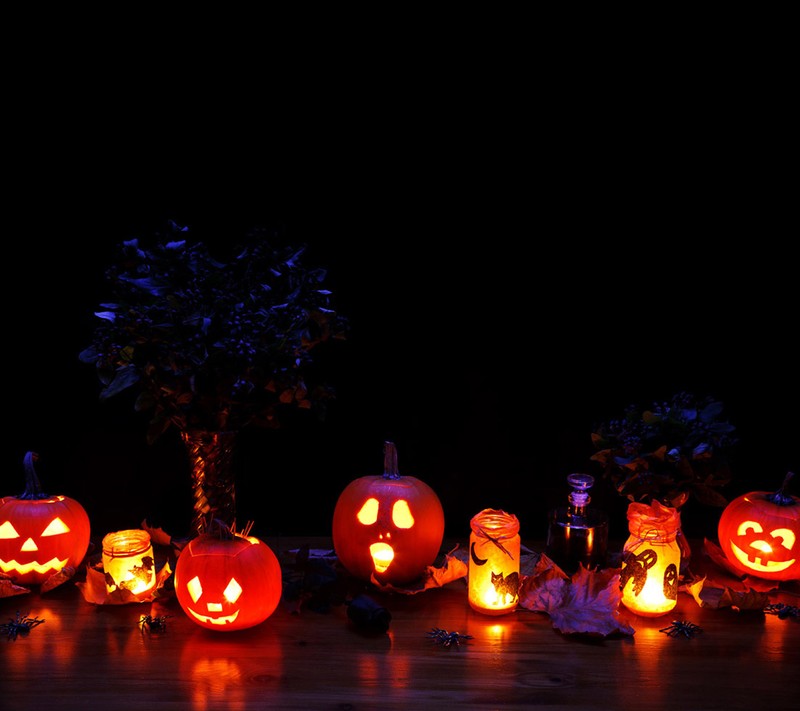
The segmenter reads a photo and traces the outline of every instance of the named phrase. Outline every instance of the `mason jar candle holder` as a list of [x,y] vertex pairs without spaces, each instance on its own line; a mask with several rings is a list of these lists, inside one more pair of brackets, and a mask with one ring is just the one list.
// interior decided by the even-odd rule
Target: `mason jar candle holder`
[[520,554],[521,544],[519,532],[519,522],[516,516],[497,509],[485,509],[471,518],[470,553],[468,568],[468,602],[475,611],[489,615],[500,615],[512,612],[517,606],[520,581]]
[[156,569],[153,549],[149,533],[141,528],[108,533],[102,540],[102,563],[105,576],[107,593],[111,594],[118,590],[125,590],[137,597],[143,597],[150,593],[156,584]]
[[628,609],[638,615],[648,617],[658,617],[669,613],[677,604],[681,550],[676,539],[680,528],[680,515],[677,509],[663,505],[656,501],[649,505],[635,502],[629,504],[627,513],[630,535],[623,547],[620,577],[621,601]]

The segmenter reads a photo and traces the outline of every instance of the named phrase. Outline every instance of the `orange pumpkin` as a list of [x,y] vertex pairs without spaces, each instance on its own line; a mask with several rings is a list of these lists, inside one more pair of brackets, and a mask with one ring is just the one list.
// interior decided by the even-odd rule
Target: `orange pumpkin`
[[384,450],[384,474],[363,476],[349,483],[338,498],[333,515],[332,539],[335,552],[341,565],[356,578],[382,585],[404,585],[418,579],[435,560],[440,550],[444,533],[444,512],[438,496],[428,484],[412,476],[401,476],[397,469],[397,456],[394,444],[387,441]]
[[774,493],[759,491],[744,494],[731,501],[722,512],[718,526],[718,535],[720,546],[730,564],[741,573],[769,580],[786,581],[800,579],[800,499],[786,493],[788,483],[793,475],[789,473],[780,489]]
[[84,559],[90,543],[90,521],[87,513],[80,503],[64,495],[50,495],[43,492],[33,464],[38,458],[37,453],[29,452],[24,457],[26,484],[24,492],[18,496],[8,496],[0,499],[0,571],[10,577],[18,584],[41,584],[67,566],[77,567]]
[[174,576],[174,587],[177,600],[186,614],[200,626],[217,631],[234,631],[254,626],[266,620],[277,608],[282,592],[282,573],[279,561],[270,547],[256,537],[234,532],[221,524],[220,531],[203,533],[191,540],[181,551],[177,559]]

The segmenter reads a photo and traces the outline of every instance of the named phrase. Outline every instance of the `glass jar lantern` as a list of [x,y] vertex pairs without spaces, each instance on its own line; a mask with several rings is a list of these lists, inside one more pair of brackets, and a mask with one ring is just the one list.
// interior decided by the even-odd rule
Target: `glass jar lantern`
[[484,509],[471,519],[471,528],[468,573],[468,600],[471,607],[478,612],[489,615],[502,615],[513,611],[517,607],[520,578],[520,547],[519,522],[516,516],[497,509]]
[[137,597],[145,596],[151,592],[156,583],[156,570],[153,550],[149,533],[141,529],[119,531],[107,534],[102,541],[102,560],[106,583],[106,589],[109,594],[119,591],[127,591]]
[[681,556],[681,547],[676,539],[680,528],[680,515],[678,510],[655,501],[651,504],[630,503],[627,512],[630,535],[623,547],[620,579],[621,601],[631,611],[641,616],[656,617],[666,614],[674,608],[677,602]]

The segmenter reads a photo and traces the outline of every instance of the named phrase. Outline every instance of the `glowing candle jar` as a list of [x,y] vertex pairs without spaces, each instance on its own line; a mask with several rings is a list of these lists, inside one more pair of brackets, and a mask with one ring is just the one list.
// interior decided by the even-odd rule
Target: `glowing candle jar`
[[470,555],[468,570],[468,600],[471,607],[478,612],[489,615],[499,615],[511,612],[517,607],[520,578],[520,547],[519,522],[516,516],[497,509],[485,509],[471,518]]
[[666,614],[674,608],[677,602],[681,556],[680,546],[676,539],[680,526],[680,515],[677,509],[663,505],[656,501],[651,504],[630,503],[627,512],[630,535],[623,548],[620,578],[621,601],[631,611],[641,616],[656,617]]
[[126,590],[138,597],[147,595],[154,588],[156,581],[156,572],[154,555],[150,537],[146,530],[134,529],[119,531],[107,534],[102,541],[102,562],[105,575],[107,592],[112,593],[118,590]]

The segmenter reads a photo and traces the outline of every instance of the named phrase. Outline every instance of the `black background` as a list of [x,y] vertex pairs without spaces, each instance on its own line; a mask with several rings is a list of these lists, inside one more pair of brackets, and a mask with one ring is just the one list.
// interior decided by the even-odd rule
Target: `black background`
[[[351,320],[350,338],[327,356],[338,396],[324,424],[303,420],[281,431],[250,433],[241,444],[245,464],[238,489],[240,520],[255,520],[255,535],[328,534],[336,497],[352,478],[382,472],[383,441],[396,442],[401,473],[425,479],[442,499],[449,535],[466,535],[471,515],[486,507],[503,508],[519,516],[523,537],[544,538],[547,509],[566,501],[568,472],[591,471],[591,425],[620,413],[625,405],[665,399],[680,389],[719,397],[739,434],[727,496],[779,486],[787,470],[797,468],[797,345],[796,197],[786,179],[790,135],[782,124],[785,97],[745,62],[678,73],[658,62],[639,75],[608,67],[608,74],[503,78],[476,66],[428,77],[424,85],[403,84],[397,67],[390,87],[371,80],[310,72],[303,81],[241,85],[197,66],[188,90],[180,63],[142,74],[131,66],[111,82],[79,80],[89,61],[51,72],[36,89],[21,86],[6,161],[4,319],[5,446],[0,454],[0,494],[20,493],[24,452],[37,451],[44,488],[76,497],[89,510],[95,535],[137,525],[146,515],[175,534],[184,534],[190,508],[188,465],[174,430],[153,446],[145,445],[145,424],[125,397],[101,405],[94,371],[77,357],[91,339],[95,310],[105,296],[101,275],[120,240],[145,234],[171,218],[220,251],[254,225],[275,229],[288,241],[309,244],[306,262],[327,267],[335,305]],[[624,502],[598,483],[593,504],[612,512],[612,534],[625,532]],[[683,516],[690,533],[713,534],[719,513],[690,503]],[[159,73],[158,90],[146,84]]]

